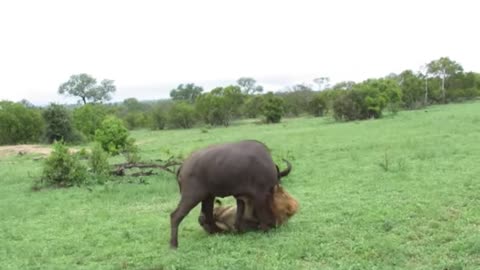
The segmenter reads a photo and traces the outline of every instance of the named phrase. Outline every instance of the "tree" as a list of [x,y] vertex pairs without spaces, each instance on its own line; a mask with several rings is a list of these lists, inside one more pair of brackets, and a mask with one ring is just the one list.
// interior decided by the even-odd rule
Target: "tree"
[[113,80],[104,79],[98,86],[96,79],[89,75],[84,73],[80,73],[82,74],[72,75],[68,81],[60,85],[58,92],[59,94],[72,96],[79,97],[84,105],[88,102],[96,103],[106,101],[111,99],[110,95],[116,91],[116,88]]
[[402,91],[402,100],[405,107],[409,109],[417,109],[422,105],[424,97],[424,83],[419,75],[414,74],[413,70],[405,70],[398,75],[399,84]]
[[237,84],[240,86],[241,90],[241,92],[247,95],[264,92],[263,91],[263,87],[259,85],[256,85],[256,80],[252,79],[254,78],[246,77],[242,77],[237,80]]
[[445,85],[447,80],[453,75],[463,72],[463,67],[455,61],[451,60],[447,57],[441,57],[440,59],[432,61],[427,65],[429,73],[440,77],[442,84],[441,83],[442,99],[443,103],[446,103],[446,89]]
[[211,92],[203,94],[197,99],[196,106],[197,110],[206,123],[213,125],[221,125],[228,126],[234,118],[240,115],[240,108],[243,103],[243,95],[239,86],[235,86],[231,85],[224,88],[220,87],[214,88]]
[[313,98],[315,94],[312,89],[308,86],[303,84],[298,84],[291,87],[290,91],[284,92],[280,92],[279,95],[283,98],[284,102],[284,111],[285,115],[294,116],[299,116],[300,114],[308,112],[309,108],[309,104]]
[[334,118],[338,121],[344,120],[345,121],[350,121],[358,119],[364,119],[368,118],[367,106],[365,104],[365,94],[361,91],[352,89],[344,92],[336,98],[333,104],[333,108]]
[[172,89],[170,93],[171,98],[176,101],[184,101],[193,104],[198,96],[203,92],[203,88],[192,83],[188,83],[190,84],[180,84],[176,89]]
[[244,117],[251,118],[255,118],[259,115],[261,114],[261,109],[263,101],[263,97],[260,95],[253,95],[255,96],[250,96],[246,97],[246,100],[241,109],[242,110],[242,114]]
[[190,104],[184,101],[179,101],[181,102],[176,102],[168,112],[168,122],[171,127],[180,128],[191,128],[195,122],[196,116],[194,107]]
[[356,83],[352,81],[343,81],[336,84],[332,87],[332,89],[337,90],[349,90],[353,88],[353,87]]
[[284,109],[284,103],[282,98],[275,96],[271,91],[263,96],[264,100],[262,108],[262,112],[266,119],[267,124],[268,123],[279,123],[283,115]]
[[327,109],[327,104],[326,97],[322,92],[315,95],[308,105],[309,112],[316,117],[318,117],[323,116],[325,112]]
[[148,115],[147,112],[151,109],[149,104],[143,103],[139,101],[135,98],[126,98],[123,102],[117,115],[126,122],[128,130],[130,130],[142,127],[147,127],[149,123]]
[[313,81],[317,84],[318,88],[319,91],[323,90],[329,87],[330,87],[330,78],[326,77],[318,77],[320,78],[315,78]]
[[61,105],[52,103],[43,111],[43,117],[45,121],[46,125],[45,135],[48,142],[50,143],[61,140],[66,141],[75,141],[74,131],[72,125],[72,121],[69,113],[65,107]]

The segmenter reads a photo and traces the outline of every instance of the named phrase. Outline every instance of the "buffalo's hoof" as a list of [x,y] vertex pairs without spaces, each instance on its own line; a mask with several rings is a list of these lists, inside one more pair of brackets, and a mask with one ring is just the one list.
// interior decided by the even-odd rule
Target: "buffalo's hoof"
[[198,217],[198,221],[199,223],[203,228],[204,224],[205,226],[206,220],[205,216],[201,215]]

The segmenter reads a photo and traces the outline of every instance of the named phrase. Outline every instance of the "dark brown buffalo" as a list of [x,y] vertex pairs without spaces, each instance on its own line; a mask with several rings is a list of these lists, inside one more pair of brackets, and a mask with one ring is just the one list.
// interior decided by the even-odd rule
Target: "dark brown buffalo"
[[222,232],[216,225],[213,216],[214,198],[219,197],[233,196],[237,198],[237,215],[235,223],[237,230],[242,231],[241,218],[244,214],[244,205],[239,197],[247,197],[251,199],[259,220],[259,229],[266,230],[275,226],[275,218],[272,212],[271,207],[274,186],[279,183],[280,173],[272,159],[267,147],[260,142],[251,140],[215,145],[196,151],[187,158],[177,172],[177,180],[180,188],[181,198],[177,207],[171,214],[171,234],[170,245],[173,249],[178,247],[178,227],[182,220],[195,206],[201,202],[201,211],[205,218],[204,229],[210,233]]
[[[284,189],[279,184],[274,187],[274,190],[272,200],[270,206],[276,220],[275,225],[278,226],[282,224],[295,214],[298,208],[298,202]],[[237,215],[237,207],[233,205],[223,206],[220,200],[216,199],[216,203],[218,204],[213,210],[213,217],[218,228],[220,228],[222,232],[238,232],[235,223]],[[259,225],[259,221],[251,199],[247,197],[237,197],[237,201],[239,200],[243,203],[244,211],[241,221],[244,230],[257,230]],[[287,176],[290,172],[292,167],[288,161],[284,159],[287,164],[287,169],[280,171],[278,166],[276,166],[279,182],[282,177]],[[205,215],[201,213],[198,220],[199,224],[207,231],[209,227],[205,223]]]

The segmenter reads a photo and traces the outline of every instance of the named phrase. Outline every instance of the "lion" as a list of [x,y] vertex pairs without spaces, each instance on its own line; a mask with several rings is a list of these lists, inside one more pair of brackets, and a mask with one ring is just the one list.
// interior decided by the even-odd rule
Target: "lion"
[[[299,205],[296,199],[291,196],[280,184],[274,186],[271,208],[275,218],[275,228],[285,223],[298,211]],[[216,225],[220,228],[222,233],[238,232],[235,226],[235,224],[237,209],[236,205],[223,206],[220,200],[216,200],[217,205],[213,211],[213,217]],[[257,230],[259,225],[259,220],[254,209],[252,201],[246,197],[239,197],[244,203],[244,214],[242,218],[242,224],[244,231],[250,231]],[[203,221],[205,216],[201,215],[199,218],[200,225],[205,229]]]

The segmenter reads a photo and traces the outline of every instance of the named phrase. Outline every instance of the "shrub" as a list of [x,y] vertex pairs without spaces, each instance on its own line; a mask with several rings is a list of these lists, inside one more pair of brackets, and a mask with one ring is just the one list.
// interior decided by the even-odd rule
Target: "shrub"
[[100,128],[96,130],[95,135],[95,141],[98,142],[105,151],[113,155],[117,155],[125,149],[128,145],[128,131],[127,129],[121,120],[114,116],[107,116],[102,122]]
[[45,121],[46,125],[45,134],[46,140],[50,143],[61,140],[69,142],[80,141],[78,134],[75,134],[72,125],[71,117],[67,110],[64,106],[52,103],[46,109],[43,113],[43,117]]
[[66,187],[75,186],[79,186],[85,183],[87,178],[87,168],[81,164],[76,155],[70,154],[67,147],[64,145],[63,141],[53,143],[53,151],[45,161],[41,179],[40,178],[41,183],[47,186]]
[[262,112],[266,119],[267,124],[268,123],[276,123],[280,122],[281,119],[284,111],[283,105],[284,105],[283,99],[279,97],[274,96],[272,92],[270,92],[266,94],[265,93],[262,108]]
[[108,161],[108,153],[104,151],[100,144],[96,143],[95,144],[92,149],[92,151],[89,162],[93,174],[97,176],[104,177],[108,175],[110,171],[110,169]]
[[168,122],[171,127],[178,128],[191,128],[195,122],[196,117],[195,116],[195,111],[193,106],[184,102],[176,102],[172,107],[169,112],[168,115]]
[[43,132],[44,124],[40,112],[33,108],[28,108],[22,104],[5,101],[0,101],[0,145],[5,144],[12,144],[34,142],[38,142]]
[[167,120],[167,117],[164,108],[157,106],[158,107],[154,108],[150,114],[150,126],[152,130],[162,130],[165,128]]

